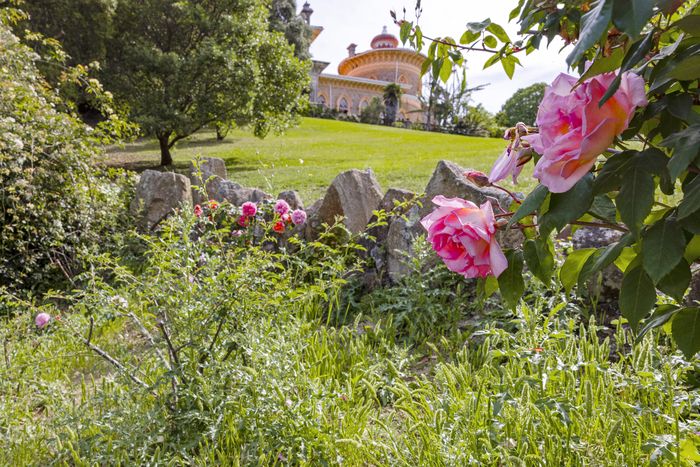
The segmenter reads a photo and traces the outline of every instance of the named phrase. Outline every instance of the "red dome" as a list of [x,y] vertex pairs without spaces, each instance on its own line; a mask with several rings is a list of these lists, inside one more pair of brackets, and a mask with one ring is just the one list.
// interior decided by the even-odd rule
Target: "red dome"
[[393,35],[388,33],[387,27],[384,26],[382,33],[374,37],[371,42],[371,49],[388,48],[397,48],[399,43],[398,39]]

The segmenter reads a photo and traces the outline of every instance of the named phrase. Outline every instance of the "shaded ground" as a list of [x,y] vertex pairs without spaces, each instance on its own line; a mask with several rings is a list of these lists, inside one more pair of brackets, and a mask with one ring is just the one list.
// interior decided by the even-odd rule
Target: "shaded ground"
[[[496,157],[503,151],[505,141],[497,139],[457,136],[327,120],[304,118],[300,126],[280,136],[270,136],[262,140],[243,130],[233,130],[223,142],[217,142],[212,131],[202,132],[177,145],[173,153],[176,171],[185,170],[190,160],[197,155],[223,158],[226,162],[230,178],[246,186],[256,186],[274,194],[286,189],[297,189],[308,204],[321,196],[332,179],[343,170],[373,168],[383,188],[398,187],[419,191],[423,190],[438,160],[447,159],[466,167],[488,171]],[[109,164],[137,170],[156,167],[160,158],[157,141],[149,139],[130,144],[123,148],[111,148],[107,155]]]

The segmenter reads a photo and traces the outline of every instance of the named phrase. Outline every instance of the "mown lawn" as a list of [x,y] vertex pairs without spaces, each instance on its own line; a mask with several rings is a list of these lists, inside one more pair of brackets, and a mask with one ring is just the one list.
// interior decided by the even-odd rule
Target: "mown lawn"
[[[262,140],[243,130],[233,130],[223,142],[217,142],[212,131],[200,132],[176,147],[174,154],[177,170],[185,170],[188,161],[198,155],[225,158],[230,178],[246,186],[259,187],[274,194],[286,189],[297,189],[307,204],[322,196],[327,186],[338,173],[351,168],[372,168],[383,188],[396,187],[409,189],[419,192],[423,190],[438,160],[447,159],[466,167],[488,171],[494,160],[503,150],[505,141],[498,139],[457,136],[327,120],[304,118],[299,127],[289,130],[286,134],[277,136],[272,135]],[[142,140],[120,149],[111,149],[108,154],[111,163],[138,169],[156,165],[160,159],[156,140]]]

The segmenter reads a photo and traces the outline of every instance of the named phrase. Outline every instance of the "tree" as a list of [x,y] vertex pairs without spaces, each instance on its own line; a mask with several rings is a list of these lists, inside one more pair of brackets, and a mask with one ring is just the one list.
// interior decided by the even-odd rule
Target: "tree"
[[294,57],[292,48],[280,33],[268,31],[267,11],[263,0],[219,0],[197,1],[147,0],[119,0],[113,20],[113,34],[108,45],[103,80],[117,98],[128,105],[131,117],[147,134],[155,136],[159,142],[162,166],[172,164],[171,148],[179,141],[209,124],[233,122],[237,125],[252,125],[257,136],[263,136],[270,130],[281,130],[289,125],[297,108],[303,104],[302,92],[308,81],[307,65]]
[[518,122],[522,122],[528,125],[533,125],[535,121],[538,107],[543,97],[546,83],[537,83],[530,86],[519,89],[506,101],[497,116],[499,124],[508,127],[514,127]]
[[396,83],[391,83],[385,86],[383,93],[384,104],[386,109],[384,115],[384,125],[392,125],[396,120],[399,108],[402,93],[402,89],[400,85]]
[[294,53],[297,58],[305,60],[310,58],[309,49],[312,34],[312,30],[303,18],[296,13],[297,7],[295,0],[272,0],[269,7],[269,26],[271,31],[277,31],[283,33],[287,41],[294,46]]
[[498,137],[502,136],[502,131],[496,122],[494,116],[484,108],[482,104],[474,106],[466,106],[464,115],[459,117],[453,126],[452,133],[474,136],[493,137]]
[[375,124],[379,124],[382,122],[382,118],[386,108],[382,100],[378,97],[373,97],[365,108],[361,109],[360,116],[360,122],[365,123]]

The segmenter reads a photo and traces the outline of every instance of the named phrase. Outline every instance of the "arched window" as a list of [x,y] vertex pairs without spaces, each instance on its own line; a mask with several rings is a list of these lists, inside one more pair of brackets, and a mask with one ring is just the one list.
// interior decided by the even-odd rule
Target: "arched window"
[[326,100],[325,96],[321,94],[322,95],[319,95],[317,100],[320,105],[324,107],[326,106]]
[[367,108],[369,104],[368,103],[367,99],[363,99],[360,104],[360,111],[362,111]]
[[338,111],[342,113],[347,114],[349,109],[348,102],[343,96],[339,101],[338,106]]

